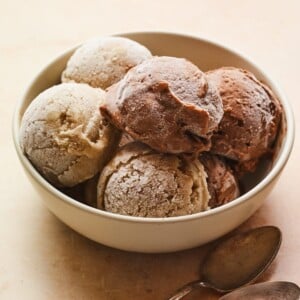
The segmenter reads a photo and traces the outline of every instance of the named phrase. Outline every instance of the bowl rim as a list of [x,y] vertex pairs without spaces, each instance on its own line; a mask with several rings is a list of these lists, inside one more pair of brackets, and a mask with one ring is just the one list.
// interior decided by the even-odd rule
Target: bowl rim
[[287,162],[292,150],[295,136],[295,123],[292,108],[285,94],[277,83],[250,58],[236,50],[224,45],[209,38],[177,32],[159,31],[137,31],[135,32],[126,32],[110,35],[108,36],[118,36],[125,37],[135,35],[160,35],[162,36],[166,35],[175,37],[193,39],[228,52],[246,61],[261,73],[272,85],[276,89],[276,94],[280,100],[285,114],[286,124],[286,129],[285,140],[281,146],[281,152],[268,174],[255,186],[247,192],[233,201],[218,207],[209,210],[187,215],[171,217],[141,217],[122,215],[101,210],[80,202],[68,196],[53,186],[45,179],[41,175],[33,166],[27,157],[24,155],[19,143],[19,118],[21,115],[21,109],[26,98],[38,78],[42,75],[44,71],[71,52],[75,50],[80,44],[74,47],[68,49],[48,62],[37,74],[30,82],[22,96],[17,102],[13,115],[12,122],[12,132],[14,144],[17,154],[23,166],[31,177],[44,189],[67,204],[76,208],[101,217],[122,221],[134,223],[152,223],[156,224],[167,223],[175,223],[179,222],[192,221],[196,219],[207,218],[219,214],[232,208],[240,205],[254,196],[271,184],[273,180],[277,177]]

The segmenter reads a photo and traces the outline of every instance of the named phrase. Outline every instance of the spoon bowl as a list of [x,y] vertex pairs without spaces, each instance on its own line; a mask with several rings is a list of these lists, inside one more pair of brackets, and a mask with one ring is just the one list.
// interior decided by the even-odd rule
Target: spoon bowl
[[275,257],[279,249],[281,242],[281,232],[277,227],[271,226],[266,226],[251,230],[245,233],[238,234],[231,237],[218,244],[214,250],[208,255],[203,266],[202,275],[203,275],[202,280],[208,286],[212,287],[218,291],[223,292],[231,291],[255,280],[271,263]]
[[219,300],[240,300],[238,299],[249,300],[257,299],[272,300],[274,299],[279,300],[296,300],[300,298],[300,288],[295,283],[282,281],[276,282],[268,282],[256,284],[244,287],[234,291],[220,298]]
[[220,242],[208,255],[202,268],[202,279],[197,281],[191,282],[183,287],[172,297],[168,300],[176,300],[180,299],[191,292],[194,288],[203,287],[211,288],[222,293],[228,292],[243,286],[254,281],[260,275],[264,272],[274,259],[277,254],[280,247],[282,238],[281,232],[276,226],[265,226],[250,230],[244,233],[236,234]]

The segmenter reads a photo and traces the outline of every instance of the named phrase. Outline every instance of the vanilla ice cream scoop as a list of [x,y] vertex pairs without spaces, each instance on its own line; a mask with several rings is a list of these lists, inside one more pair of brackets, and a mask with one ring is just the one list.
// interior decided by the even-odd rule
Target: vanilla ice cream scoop
[[22,119],[20,131],[20,144],[25,154],[40,173],[53,184],[58,187],[71,187],[92,177],[100,171],[109,158],[119,141],[120,133],[105,120],[101,115],[98,108],[102,102],[105,94],[103,90],[93,88],[85,84],[65,83],[51,87],[37,96],[28,107]]
[[142,45],[130,39],[119,37],[102,37],[93,39],[85,43],[76,50],[69,60],[65,69],[62,74],[62,82],[71,82],[86,83],[94,87],[105,89],[120,80],[127,72],[131,68],[152,56],[150,51]]
[[179,156],[172,154],[165,154],[159,153],[144,145],[136,142],[133,142],[120,149],[115,156],[103,170],[99,180],[97,198],[98,204],[98,208],[115,213],[126,215],[144,217],[169,217],[190,214],[206,210],[208,208],[209,194],[206,181],[206,174],[202,165],[198,159],[193,159],[186,156]]

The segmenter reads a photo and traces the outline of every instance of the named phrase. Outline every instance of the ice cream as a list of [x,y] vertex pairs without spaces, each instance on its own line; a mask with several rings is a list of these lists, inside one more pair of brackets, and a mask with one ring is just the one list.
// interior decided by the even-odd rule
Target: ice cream
[[98,208],[111,212],[126,215],[144,217],[170,217],[196,213],[208,209],[209,194],[206,181],[206,175],[203,166],[197,158],[193,159],[186,156],[179,156],[172,154],[167,154],[159,153],[140,143],[133,142],[120,149],[114,157],[103,170],[99,178],[97,199],[98,203]]
[[71,187],[92,177],[101,170],[104,165],[113,153],[116,146],[119,142],[120,133],[103,118],[100,113],[98,108],[106,93],[100,89],[95,89],[85,84],[65,83],[59,85],[51,87],[40,94],[34,99],[28,107],[23,117],[20,130],[20,144],[25,154],[36,168],[45,178],[58,187]]
[[119,145],[119,147],[121,147],[128,143],[130,143],[134,141],[134,139],[128,134],[123,132]]
[[152,56],[150,52],[147,48],[136,42],[123,37],[103,37],[91,40],[85,43],[75,51],[69,60],[65,69],[62,74],[62,82],[71,82],[86,83],[94,87],[105,89],[120,80],[126,73],[129,69]]
[[207,183],[208,189],[210,194],[209,207],[212,208],[222,205],[231,201],[238,197],[240,193],[238,182],[233,171],[226,162],[225,160],[218,156],[205,153],[200,156],[200,160],[204,167],[205,171],[207,174]]
[[193,64],[185,59],[172,57],[154,57],[143,62],[130,70],[121,81],[109,88],[105,102],[101,107],[101,111],[115,126],[131,135],[136,140],[143,142],[158,151],[168,153],[194,152],[208,150],[210,146],[210,138],[213,132],[217,127],[223,115],[222,101],[217,91],[204,74]]
[[273,152],[281,120],[281,105],[269,88],[258,80],[250,72],[232,67],[224,67],[204,73],[196,66],[184,58],[152,56],[149,50],[135,41],[119,37],[108,37],[91,40],[79,47],[70,58],[61,76],[63,83],[43,92],[34,99],[23,116],[20,132],[20,144],[25,154],[42,176],[66,194],[87,205],[118,214],[142,217],[170,217],[192,214],[220,206],[237,198],[245,181],[244,173],[255,170],[259,172],[262,165],[257,163],[263,155]]
[[225,67],[207,72],[207,76],[211,83],[215,85],[219,92],[223,102],[224,114],[218,129],[214,134],[212,138],[212,152],[240,162],[249,170],[254,169],[258,158],[270,150],[276,137],[281,117],[281,107],[279,102],[269,88],[257,80],[254,75],[247,71],[231,67]]

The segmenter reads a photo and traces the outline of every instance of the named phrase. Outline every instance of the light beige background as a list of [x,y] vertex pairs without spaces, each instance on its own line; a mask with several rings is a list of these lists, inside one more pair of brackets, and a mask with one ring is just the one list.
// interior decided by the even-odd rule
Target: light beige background
[[[32,1],[0,0],[0,168],[1,172],[0,189],[0,299],[165,299],[175,289],[184,283],[199,277],[201,260],[211,245],[178,253],[158,255],[148,255],[129,253],[111,249],[87,240],[69,229],[48,212],[25,177],[14,151],[11,136],[11,118],[15,104],[32,78],[44,65],[61,52],[91,37],[127,31],[152,30],[176,31],[207,37],[239,50],[252,58],[280,83],[293,105],[298,128],[300,103],[298,94],[300,62],[299,1],[295,0],[276,1],[272,0],[188,1],[139,0],[83,1],[72,0]],[[241,229],[269,224],[278,225],[283,230],[283,244],[275,262],[261,280],[290,280],[300,284],[300,187],[298,171],[300,166],[299,139],[296,138],[295,146],[290,160],[276,188],[264,206]],[[205,293],[205,299],[217,299],[217,294]],[[198,292],[186,299],[197,299]]]

